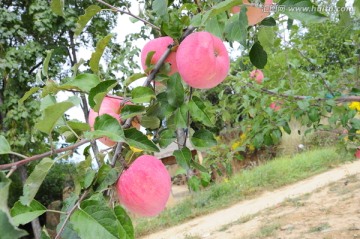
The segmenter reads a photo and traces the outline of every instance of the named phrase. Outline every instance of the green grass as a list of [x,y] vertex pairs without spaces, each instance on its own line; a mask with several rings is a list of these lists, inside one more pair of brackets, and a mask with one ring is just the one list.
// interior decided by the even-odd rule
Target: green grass
[[245,170],[229,179],[228,181],[212,185],[205,190],[194,194],[173,207],[166,210],[156,218],[148,219],[134,219],[136,237],[140,236],[179,224],[189,219],[227,207],[242,200],[253,197],[266,190],[271,190],[300,180],[325,171],[344,162],[352,160],[352,156],[339,155],[334,148],[326,148],[306,152],[291,157],[283,157],[274,159],[264,164],[250,170]]

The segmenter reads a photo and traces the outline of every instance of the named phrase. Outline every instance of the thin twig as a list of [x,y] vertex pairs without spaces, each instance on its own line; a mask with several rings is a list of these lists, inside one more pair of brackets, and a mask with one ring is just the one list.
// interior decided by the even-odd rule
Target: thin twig
[[[186,144],[189,132],[190,124],[190,113],[188,110],[187,115],[187,126],[185,134],[185,138],[183,147],[186,147]],[[192,98],[193,90],[193,89],[194,88],[190,87],[189,100],[188,99],[189,103]]]
[[0,170],[8,169],[9,168],[14,167],[18,167],[22,165],[26,164],[32,161],[38,160],[44,158],[48,156],[50,156],[54,153],[58,154],[59,153],[68,151],[73,150],[77,148],[82,145],[90,142],[90,140],[83,140],[79,142],[74,144],[67,147],[61,148],[51,151],[46,152],[41,154],[35,155],[16,162],[0,165]]
[[82,195],[78,201],[71,209],[67,214],[67,216],[64,221],[60,229],[55,238],[55,239],[59,239],[63,231],[64,230],[68,220],[69,220],[71,216],[76,209],[80,204],[84,198],[85,198],[88,193],[88,190],[86,190]]
[[151,26],[154,29],[158,31],[162,30],[161,29],[148,21],[137,16],[131,13],[129,10],[125,11],[118,8],[108,3],[101,0],[95,0],[98,2],[109,7],[114,10],[122,14],[125,14],[130,16],[141,21],[147,25]]

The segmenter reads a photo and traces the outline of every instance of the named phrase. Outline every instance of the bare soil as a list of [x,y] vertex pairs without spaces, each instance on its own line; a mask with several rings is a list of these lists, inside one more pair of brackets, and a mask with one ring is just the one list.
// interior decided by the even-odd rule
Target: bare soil
[[360,161],[356,161],[305,180],[270,192],[266,192],[257,198],[241,202],[223,210],[191,220],[183,224],[143,237],[149,239],[174,239],[178,238],[185,239],[200,239],[204,238],[219,239],[267,238],[286,239],[316,239],[320,238],[327,239],[360,239]]

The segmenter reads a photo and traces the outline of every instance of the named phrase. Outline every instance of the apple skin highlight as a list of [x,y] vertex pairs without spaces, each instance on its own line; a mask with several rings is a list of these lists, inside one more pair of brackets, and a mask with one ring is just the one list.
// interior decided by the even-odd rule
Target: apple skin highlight
[[230,59],[225,46],[219,38],[207,32],[197,32],[191,34],[182,41],[178,48],[176,55],[177,67],[182,78],[190,87],[201,89],[209,89],[214,87],[221,83],[226,77],[229,71],[230,63]]
[[116,187],[120,203],[126,207],[131,212],[139,216],[148,217],[156,216],[157,215],[164,210],[171,191],[171,178],[166,168],[163,164],[162,161],[151,155],[142,155],[133,162],[128,169],[123,172],[118,181]]
[[[161,37],[154,39],[146,43],[141,52],[141,64],[144,71],[147,69],[146,62],[146,58],[149,52],[154,51],[156,53],[152,56],[151,63],[155,65],[167,49],[169,45],[173,43],[174,42],[172,38],[170,37]],[[177,72],[178,72],[178,70],[176,60],[176,53],[172,51],[165,61],[165,63],[169,63],[171,65],[170,68],[170,72],[167,74],[171,75]]]

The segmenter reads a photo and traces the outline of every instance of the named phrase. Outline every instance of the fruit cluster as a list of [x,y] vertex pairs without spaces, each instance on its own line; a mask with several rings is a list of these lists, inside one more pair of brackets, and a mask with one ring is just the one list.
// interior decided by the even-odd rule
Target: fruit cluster
[[[217,37],[208,32],[196,32],[191,34],[182,41],[176,50],[170,53],[169,57],[164,62],[170,64],[170,70],[167,74],[171,75],[178,72],[183,80],[191,87],[199,89],[207,89],[212,88],[224,81],[229,71],[230,63],[230,59],[226,48],[222,41]],[[150,52],[155,52],[151,59],[151,64],[156,64],[167,48],[174,41],[169,37],[160,37],[148,42],[141,51],[141,63],[144,70],[146,71],[147,67],[145,63],[147,57]]]
[[[164,62],[170,64],[169,76],[178,72],[184,81],[190,86],[195,88],[204,89],[212,88],[223,82],[228,73],[230,65],[230,61],[228,53],[224,44],[220,39],[207,32],[197,32],[191,34],[183,40],[176,50],[172,51]],[[116,186],[120,203],[125,206],[128,210],[140,216],[154,216],[160,213],[164,209],[170,194],[171,188],[171,178],[167,170],[162,161],[151,155],[142,155],[135,160],[121,175]],[[124,122],[121,118],[121,111],[124,105],[133,104],[118,96],[105,96],[102,102],[98,113],[90,109],[88,121],[92,129],[94,128],[95,118],[100,115],[107,114],[115,118],[121,124]],[[151,60],[151,64],[156,64],[170,45],[174,42],[172,38],[168,37],[160,37],[147,43],[144,47],[141,53],[141,63],[144,70],[147,71],[146,61],[149,53],[153,52]],[[117,143],[104,136],[99,141],[108,146],[112,147]],[[137,117],[133,119],[132,126],[136,128],[140,127]]]

